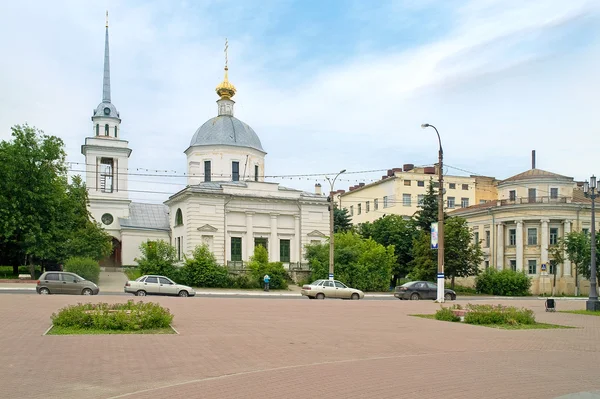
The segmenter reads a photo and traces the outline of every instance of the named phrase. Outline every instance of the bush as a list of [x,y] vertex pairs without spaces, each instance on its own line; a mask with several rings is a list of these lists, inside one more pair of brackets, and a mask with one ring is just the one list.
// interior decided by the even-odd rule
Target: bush
[[168,309],[164,308],[157,304],[149,302],[145,303],[140,301],[136,304],[132,299],[124,304],[109,304],[105,303],[91,304],[92,303],[68,306],[60,310],[59,312],[52,315],[52,321],[54,326],[61,327],[67,327],[83,329],[118,330],[131,331],[165,328],[169,327],[173,320],[173,316]]
[[139,270],[142,275],[151,274],[155,274],[168,277],[175,281],[179,281],[178,269],[174,266],[177,261],[176,252],[175,248],[168,243],[162,240],[157,241],[148,241],[140,245],[141,257],[135,259],[139,266]]
[[240,274],[238,275],[230,276],[230,287],[240,289],[250,289],[261,288],[261,285],[256,279],[249,275],[245,274]]
[[217,264],[216,259],[209,249],[207,245],[202,245],[195,248],[191,258],[186,258],[185,263],[180,272],[180,279],[184,284],[197,287],[224,288],[228,288],[231,284],[231,280],[227,269]]
[[503,325],[507,324],[512,325],[535,324],[535,318],[532,310],[523,308],[510,307],[499,305],[495,306],[491,305],[473,305],[469,304],[467,307],[468,311],[465,315],[465,323],[483,325]]
[[85,279],[93,282],[97,284],[99,280],[100,267],[98,262],[91,258],[72,257],[65,262],[64,269],[65,271],[77,274]]
[[260,245],[255,248],[254,255],[252,256],[248,266],[250,270],[250,277],[261,286],[263,285],[263,278],[267,273],[270,277],[270,288],[275,289],[287,289],[287,274],[281,262],[268,262],[268,253],[266,249]]
[[[469,295],[470,294],[472,295],[477,293],[477,292],[476,288],[464,286],[457,284],[456,283],[453,289],[457,294],[465,294]],[[446,287],[451,288],[449,285]]]
[[476,278],[476,290],[478,293],[507,296],[525,296],[530,295],[529,290],[531,285],[531,281],[524,273],[513,271],[509,269],[505,269],[500,271],[490,268]]
[[447,308],[443,307],[439,310],[435,312],[435,317],[437,320],[454,322],[458,322],[460,321],[460,317],[456,316],[452,311],[450,308]]

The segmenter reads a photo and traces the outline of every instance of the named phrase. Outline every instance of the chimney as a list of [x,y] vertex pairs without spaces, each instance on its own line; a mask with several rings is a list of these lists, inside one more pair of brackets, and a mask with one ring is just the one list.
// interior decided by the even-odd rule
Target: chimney
[[320,183],[316,183],[315,186],[315,194],[318,195],[322,195],[321,183],[320,185]]
[[535,169],[536,167],[536,151],[534,150],[532,150],[532,169]]

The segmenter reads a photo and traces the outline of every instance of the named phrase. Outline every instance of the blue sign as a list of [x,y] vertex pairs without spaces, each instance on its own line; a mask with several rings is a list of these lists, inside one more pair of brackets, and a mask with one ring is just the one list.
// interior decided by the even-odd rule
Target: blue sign
[[334,274],[330,273],[329,275],[329,279],[333,279],[334,278]]
[[440,278],[443,279],[444,277],[444,273],[437,273],[437,278],[440,279]]
[[438,249],[438,224],[439,223],[435,222],[431,224],[431,249]]

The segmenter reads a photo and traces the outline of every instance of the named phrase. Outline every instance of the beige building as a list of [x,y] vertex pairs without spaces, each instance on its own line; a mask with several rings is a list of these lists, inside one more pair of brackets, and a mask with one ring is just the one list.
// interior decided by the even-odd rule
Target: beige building
[[[361,184],[351,187],[348,192],[340,191],[336,193],[336,198],[339,202],[340,207],[348,209],[353,224],[373,221],[387,214],[395,214],[410,217],[418,211],[428,188],[430,179],[437,188],[438,184],[437,167],[415,167],[411,164],[406,164],[401,168],[390,169],[387,174],[378,181],[367,185]],[[458,176],[444,175],[445,205],[447,211],[459,208],[464,208],[497,198],[496,179],[491,177],[469,176]]]
[[[464,217],[473,229],[474,239],[480,242],[485,255],[482,269],[493,267],[499,270],[509,268],[518,271],[523,271],[532,278],[532,294],[551,293],[554,286],[557,293],[573,294],[575,290],[575,270],[570,261],[555,265],[550,256],[550,249],[558,243],[559,238],[572,231],[589,231],[591,222],[591,205],[589,200],[584,197],[582,190],[572,178],[534,168],[502,181],[497,185],[498,195],[497,200],[484,203],[453,211],[450,215]],[[586,281],[581,284],[582,291],[589,290],[589,283]],[[556,267],[556,282],[554,277],[555,271]]]

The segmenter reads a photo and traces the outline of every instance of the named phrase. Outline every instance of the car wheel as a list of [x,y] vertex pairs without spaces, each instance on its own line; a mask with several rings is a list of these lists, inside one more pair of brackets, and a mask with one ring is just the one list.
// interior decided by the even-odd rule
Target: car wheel
[[180,297],[187,297],[189,296],[187,291],[183,290],[179,292],[178,295]]
[[452,295],[453,294],[447,293],[446,293],[444,297],[446,301],[447,300],[452,300],[454,299]]
[[413,300],[420,300],[420,295],[417,293],[413,293],[412,295],[411,293],[410,299]]
[[85,288],[84,290],[83,288],[82,295],[93,295],[93,293],[91,289],[87,288]]
[[42,288],[40,288],[39,293],[41,295],[49,295],[50,293],[49,289],[44,287]]
[[359,294],[357,293],[353,293],[351,297],[352,300],[359,300],[360,298],[359,299]]
[[325,295],[323,293],[319,293],[316,295],[316,299],[322,300],[325,299]]
[[136,292],[136,296],[146,296],[146,292],[144,290],[140,290]]

